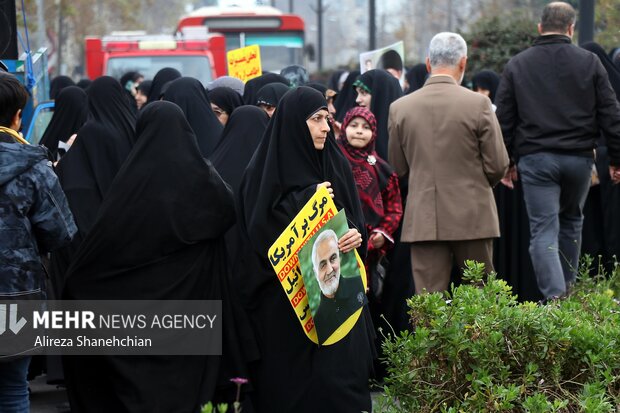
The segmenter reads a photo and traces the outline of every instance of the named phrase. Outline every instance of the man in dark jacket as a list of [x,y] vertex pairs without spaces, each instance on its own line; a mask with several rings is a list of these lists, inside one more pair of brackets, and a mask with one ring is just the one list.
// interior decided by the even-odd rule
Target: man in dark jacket
[[[12,300],[45,299],[44,283],[46,275],[40,255],[68,244],[77,230],[63,192],[48,158],[46,148],[29,146],[18,133],[21,126],[21,114],[28,97],[26,90],[12,74],[0,73],[0,302],[5,303]],[[8,361],[1,360],[4,355],[0,349],[0,412],[29,412],[27,374],[30,357],[12,358]],[[7,330],[4,334],[13,334]]]
[[[620,182],[620,107],[605,70],[597,56],[570,43],[574,32],[575,10],[568,3],[552,2],[545,7],[538,28],[540,35],[531,47],[511,59],[505,67],[497,94],[497,115],[501,125],[505,143],[511,157],[517,163],[523,186],[531,233],[530,252],[539,288],[546,299],[563,296],[575,278],[579,257],[583,219],[582,211],[589,187],[596,143],[600,128],[607,138],[610,158],[610,174],[615,183]],[[508,184],[517,177],[514,164],[503,182]]]

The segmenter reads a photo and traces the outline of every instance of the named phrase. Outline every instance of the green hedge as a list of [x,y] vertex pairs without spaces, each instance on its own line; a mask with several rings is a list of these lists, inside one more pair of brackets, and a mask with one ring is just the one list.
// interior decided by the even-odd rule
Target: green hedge
[[501,74],[506,63],[515,55],[531,46],[538,35],[536,26],[537,22],[518,12],[508,15],[498,16],[479,20],[472,28],[471,32],[464,36],[469,47],[467,68],[469,77],[483,69],[491,69]]
[[483,282],[484,266],[468,261],[464,277],[469,283],[455,288],[449,293],[438,293],[415,296],[407,301],[415,333],[404,332],[385,341],[384,350],[388,374],[378,411],[394,412],[615,412],[620,402],[620,306],[615,296],[620,286],[620,272],[617,266],[610,278],[600,274],[591,278],[587,269],[593,261],[588,259],[580,270],[580,279],[569,297],[544,305],[530,302],[519,303],[506,282],[491,275]]

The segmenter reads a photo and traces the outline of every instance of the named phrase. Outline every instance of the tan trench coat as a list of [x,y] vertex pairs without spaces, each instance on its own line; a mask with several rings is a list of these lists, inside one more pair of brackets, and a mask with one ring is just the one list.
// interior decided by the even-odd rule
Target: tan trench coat
[[390,135],[388,148],[389,160],[399,176],[408,176],[409,189],[404,214],[401,242],[429,241],[449,241],[479,239],[500,236],[496,206],[492,189],[507,172],[509,160],[497,119],[488,98],[458,85],[451,76],[435,76],[428,79],[423,88],[392,103],[389,118],[389,129]]

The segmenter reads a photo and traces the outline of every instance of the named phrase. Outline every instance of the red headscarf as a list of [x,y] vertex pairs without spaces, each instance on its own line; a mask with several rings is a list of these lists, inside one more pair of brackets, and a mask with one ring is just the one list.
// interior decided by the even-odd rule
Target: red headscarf
[[[379,157],[375,150],[375,143],[377,135],[377,124],[374,114],[366,107],[354,107],[347,112],[343,121],[340,135],[337,140],[339,146],[351,165],[353,174],[358,191],[366,223],[371,228],[376,228],[384,214],[383,200],[381,194],[389,182],[389,178],[393,171],[389,164]],[[357,148],[351,146],[346,138],[346,129],[349,123],[357,116],[367,121],[372,131],[372,137],[365,148]]]

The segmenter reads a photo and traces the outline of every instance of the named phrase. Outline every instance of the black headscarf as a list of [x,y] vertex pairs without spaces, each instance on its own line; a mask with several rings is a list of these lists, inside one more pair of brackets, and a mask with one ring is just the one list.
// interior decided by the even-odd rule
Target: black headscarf
[[[133,151],[120,171],[103,204],[94,227],[84,242],[69,270],[65,291],[65,298],[81,299],[223,300],[224,333],[222,357],[194,356],[130,356],[72,357],[67,359],[67,376],[72,406],[81,411],[99,410],[106,411],[196,411],[213,396],[221,369],[232,356],[240,357],[233,337],[236,327],[227,282],[225,252],[222,235],[235,222],[232,193],[209,162],[202,157],[193,132],[179,107],[169,102],[153,102],[142,111],[137,126],[138,139]],[[182,380],[170,379],[183,376],[193,383],[190,387]],[[226,373],[237,375],[245,372],[234,370]],[[89,386],[96,386],[97,392],[88,391]],[[129,384],[132,392],[121,390]]]
[[50,99],[55,100],[62,89],[69,86],[75,86],[75,82],[71,78],[67,76],[61,75],[62,76],[57,76],[51,81],[50,86]]
[[388,128],[389,108],[391,103],[397,99],[403,96],[403,91],[397,79],[389,73],[383,70],[373,69],[362,74],[354,84],[363,85],[369,92],[372,96],[370,109],[374,115],[377,121],[377,131],[376,150],[380,157],[384,159],[388,158],[387,150],[389,135]]
[[146,104],[155,101],[160,100],[163,90],[164,85],[169,82],[176,79],[182,77],[181,73],[177,70],[169,67],[160,69],[153,79],[150,91],[147,100]]
[[620,101],[620,68],[616,66],[606,53],[602,47],[598,44],[594,42],[587,42],[583,44],[582,43],[581,47],[597,55],[605,68],[608,74],[610,83],[616,94],[617,99]]
[[210,102],[216,105],[223,110],[229,115],[233,112],[234,109],[238,107],[243,105],[243,101],[241,96],[236,91],[231,88],[227,87],[215,87],[217,88],[207,90],[207,95]]
[[427,79],[429,75],[427,71],[426,64],[422,63],[414,65],[411,69],[409,69],[406,74],[406,78],[409,85],[407,92],[407,94],[414,92],[419,89],[422,88]]
[[318,91],[324,96],[326,96],[327,88],[328,87],[323,84],[318,82],[310,82],[305,84],[305,86],[310,87]]
[[80,87],[81,89],[85,90],[89,87],[92,82],[93,81],[87,78],[82,78],[77,82],[76,86]]
[[216,149],[210,158],[214,166],[223,178],[232,188],[234,193],[237,193],[240,185],[242,175],[260,142],[265,131],[270,118],[263,110],[255,106],[249,105],[245,105],[236,109],[230,117],[222,133],[222,137]]
[[137,86],[136,90],[141,92],[144,95],[148,97],[149,94],[152,86],[152,81],[150,80],[144,80]]
[[360,71],[356,70],[350,72],[345,81],[341,90],[338,94],[334,104],[336,111],[336,118],[339,122],[343,121],[346,114],[352,107],[356,106],[356,100],[357,94],[353,86],[353,84],[357,79],[360,75]]
[[139,79],[144,77],[138,72],[134,71],[130,71],[122,75],[119,81],[123,90],[128,101],[129,105],[134,113],[137,114],[137,104],[134,96],[131,90],[127,88],[129,82],[135,83]]
[[256,105],[265,104],[275,107],[283,96],[288,92],[290,88],[286,85],[281,83],[269,83],[261,88],[258,92],[256,96],[256,102],[253,103]]
[[272,73],[267,73],[258,77],[248,80],[245,85],[243,96],[243,100],[246,105],[256,105],[257,95],[258,91],[265,85],[271,83],[280,83],[284,84],[288,86],[289,84],[286,78],[280,75]]
[[119,82],[114,78],[107,76],[102,76],[93,81],[87,91],[90,114],[93,119],[105,125],[105,127],[111,131],[115,131],[119,137],[133,144],[135,137],[135,126],[136,116],[129,105],[124,92]]
[[133,71],[129,71],[122,75],[120,79],[119,80],[120,83],[123,88],[126,88],[128,82],[130,81],[134,82],[143,76],[139,72]]
[[343,70],[335,70],[331,75],[328,82],[328,88],[338,92],[340,91],[340,80],[341,76],[346,72]]
[[57,159],[59,141],[66,142],[74,134],[79,130],[86,121],[88,116],[88,106],[86,93],[80,88],[76,86],[69,86],[61,91],[55,101],[54,113],[41,139],[40,144],[46,146],[51,153],[54,159]]
[[[331,134],[326,141],[324,149],[319,151],[315,149],[306,121],[315,112],[328,106],[325,97],[315,90],[304,86],[288,91],[281,100],[261,142],[247,168],[243,176],[239,194],[239,224],[243,233],[247,234],[254,250],[261,256],[267,257],[267,250],[315,192],[317,184],[327,181],[331,182],[338,210],[344,208],[350,224],[359,230],[365,239],[364,220],[355,184],[348,161],[341,152]],[[365,252],[365,244],[360,250]]]
[[491,70],[482,70],[473,76],[472,81],[472,88],[474,91],[478,88],[482,88],[490,91],[489,99],[494,103],[495,96],[500,80],[499,75],[495,72]]
[[170,82],[163,97],[164,100],[172,102],[178,105],[184,113],[197,139],[200,151],[204,157],[209,157],[219,141],[223,127],[213,112],[206,92],[201,82],[195,78],[187,77],[182,77]]

